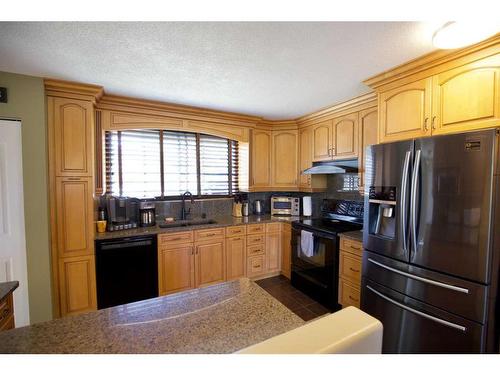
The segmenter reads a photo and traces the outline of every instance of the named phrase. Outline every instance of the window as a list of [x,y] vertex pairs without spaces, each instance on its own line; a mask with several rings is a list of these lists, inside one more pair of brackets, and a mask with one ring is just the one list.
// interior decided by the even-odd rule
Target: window
[[198,196],[229,196],[238,193],[241,189],[240,180],[244,184],[246,179],[241,177],[240,162],[241,147],[238,142],[218,137],[202,134],[161,130],[106,131],[105,142],[106,168],[106,179],[107,193],[142,198],[165,197],[178,197],[187,190]]

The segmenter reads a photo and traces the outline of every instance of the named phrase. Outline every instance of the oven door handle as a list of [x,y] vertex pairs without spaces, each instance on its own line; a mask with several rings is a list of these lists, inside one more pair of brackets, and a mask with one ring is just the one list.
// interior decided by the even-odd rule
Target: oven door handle
[[467,330],[466,327],[436,317],[412,308],[406,305],[400,303],[392,299],[377,291],[373,288],[368,285],[365,287],[383,299],[403,309],[411,312],[422,317],[433,321],[438,323],[464,332]]

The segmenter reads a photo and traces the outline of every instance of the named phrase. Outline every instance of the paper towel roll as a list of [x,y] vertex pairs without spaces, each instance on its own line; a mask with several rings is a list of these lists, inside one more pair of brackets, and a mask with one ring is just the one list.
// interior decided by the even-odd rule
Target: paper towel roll
[[303,199],[303,216],[311,216],[312,214],[312,201],[311,196],[304,196]]

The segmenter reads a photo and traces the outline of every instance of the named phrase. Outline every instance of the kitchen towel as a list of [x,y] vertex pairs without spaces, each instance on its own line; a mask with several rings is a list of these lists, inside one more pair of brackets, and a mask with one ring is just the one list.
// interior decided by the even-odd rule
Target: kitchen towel
[[313,233],[303,230],[301,230],[301,250],[304,255],[308,257],[312,257],[314,252],[314,242]]

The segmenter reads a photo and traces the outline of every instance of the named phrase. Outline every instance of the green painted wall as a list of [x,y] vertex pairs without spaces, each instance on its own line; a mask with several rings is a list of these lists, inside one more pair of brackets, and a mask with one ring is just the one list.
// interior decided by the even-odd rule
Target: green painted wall
[[26,237],[30,318],[31,324],[52,319],[49,223],[48,193],[46,108],[43,82],[43,78],[0,72],[0,87],[8,87],[8,103],[0,103],[0,117],[14,118],[22,120],[22,145],[25,223]]

